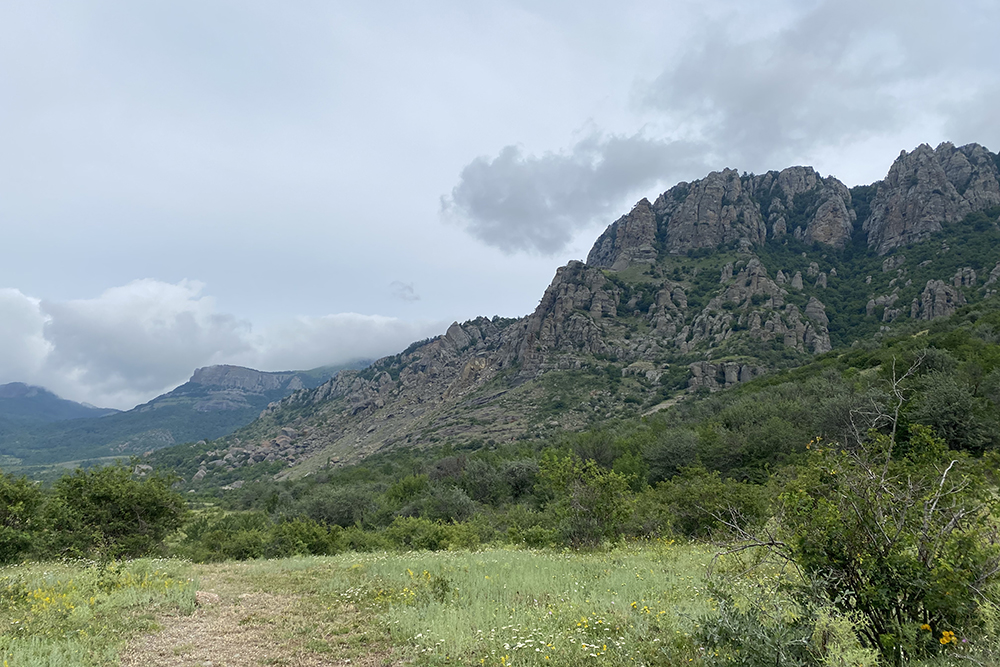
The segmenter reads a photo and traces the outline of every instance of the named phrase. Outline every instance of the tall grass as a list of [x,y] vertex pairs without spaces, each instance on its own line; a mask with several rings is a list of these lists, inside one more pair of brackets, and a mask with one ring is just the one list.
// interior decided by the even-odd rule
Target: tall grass
[[196,583],[191,577],[190,565],[179,561],[142,559],[123,563],[101,564],[90,562],[46,563],[11,566],[0,569],[0,659],[5,667],[47,667],[75,665],[118,665],[118,649],[132,635],[155,628],[155,614],[168,612],[189,613],[194,609]]
[[511,549],[498,549],[475,552],[424,552],[341,555],[335,558],[339,565],[322,585],[330,595],[375,612],[390,632],[394,644],[410,646],[419,664],[552,665],[584,661],[595,665],[690,664],[700,653],[694,637],[700,619],[711,612],[713,605],[706,592],[705,575],[713,553],[702,546],[678,546],[662,541],[640,547],[626,547],[603,553],[565,553]]

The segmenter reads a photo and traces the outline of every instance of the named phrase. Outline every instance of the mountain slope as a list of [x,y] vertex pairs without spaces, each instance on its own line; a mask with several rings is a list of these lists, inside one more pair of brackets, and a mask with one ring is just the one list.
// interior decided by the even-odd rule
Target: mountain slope
[[537,437],[655,408],[682,390],[715,390],[744,382],[774,369],[798,365],[836,345],[868,345],[892,327],[939,317],[995,292],[1000,275],[1000,158],[979,146],[943,145],[900,154],[885,181],[852,189],[805,166],[752,176],[729,169],[669,189],[652,203],[643,199],[598,238],[586,261],[561,267],[533,313],[519,320],[482,318],[451,326],[445,335],[415,344],[401,354],[379,360],[362,372],[346,372],[313,390],[299,391],[266,410],[255,423],[195,454],[205,460],[199,479],[233,480],[252,473],[240,469],[258,463],[289,466],[287,474],[298,475],[397,446],[422,446],[436,442],[470,446]]
[[5,467],[52,463],[126,454],[136,454],[187,441],[219,438],[254,420],[267,405],[299,390],[315,387],[326,381],[344,367],[357,368],[368,362],[358,362],[343,366],[325,367],[309,371],[265,372],[234,366],[215,366],[197,369],[189,380],[175,389],[131,410],[96,418],[88,418],[48,423],[0,422],[0,451]]
[[17,382],[0,385],[0,419],[9,419],[34,422],[51,422],[72,419],[100,417],[118,412],[117,410],[100,408],[63,399],[44,388]]

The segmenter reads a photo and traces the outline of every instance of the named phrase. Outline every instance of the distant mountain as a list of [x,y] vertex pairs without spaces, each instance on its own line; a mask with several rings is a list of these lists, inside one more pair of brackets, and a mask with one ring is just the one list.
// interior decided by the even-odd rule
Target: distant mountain
[[[63,421],[15,418],[0,419],[0,467],[7,468],[131,454],[139,454],[173,444],[221,437],[252,421],[271,403],[279,400],[298,390],[313,388],[328,380],[344,368],[360,369],[370,362],[359,361],[343,365],[319,368],[308,371],[266,372],[235,366],[214,366],[197,369],[187,383],[146,403],[124,412],[92,411]],[[43,389],[33,387],[34,396],[14,400],[41,400],[39,396],[57,397]],[[18,394],[17,388],[8,392]]]
[[100,408],[63,399],[45,388],[18,382],[0,385],[0,418],[45,422],[52,422],[72,419],[100,417],[118,412],[117,410]]
[[203,462],[194,481],[211,484],[254,478],[257,465],[294,477],[391,448],[446,444],[469,448],[520,439],[540,438],[662,408],[683,392],[713,391],[737,385],[774,370],[800,365],[836,347],[873,345],[892,328],[913,328],[997,293],[1000,288],[1000,156],[976,144],[959,147],[946,143],[902,152],[883,181],[853,188],[802,165],[758,175],[726,169],[689,183],[681,182],[651,201],[643,199],[599,236],[585,262],[574,261],[559,269],[533,313],[519,319],[481,318],[452,325],[444,335],[414,344],[400,354],[380,359],[364,370],[345,372],[316,388],[299,390],[266,410],[258,420],[223,439],[188,451],[191,460]]

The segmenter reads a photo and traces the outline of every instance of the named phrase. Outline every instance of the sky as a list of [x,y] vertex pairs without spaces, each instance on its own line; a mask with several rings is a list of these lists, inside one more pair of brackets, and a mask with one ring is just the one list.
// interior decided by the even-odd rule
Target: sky
[[522,316],[532,311],[559,265],[584,257],[600,232],[639,199],[728,166],[756,173],[804,163],[855,186],[882,178],[900,151],[943,141],[1000,149],[1000,52],[995,45],[1000,6],[995,0],[813,0],[605,2],[554,1],[377,2],[212,0],[0,1],[0,381],[42,385],[69,399],[125,409],[183,383],[197,367],[226,362],[267,370],[301,369],[390,354],[476,315]]

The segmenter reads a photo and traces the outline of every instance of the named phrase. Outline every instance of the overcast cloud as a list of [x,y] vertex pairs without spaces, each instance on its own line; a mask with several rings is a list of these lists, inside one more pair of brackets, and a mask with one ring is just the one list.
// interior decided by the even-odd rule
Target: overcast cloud
[[[930,0],[829,0],[791,5],[779,2],[762,3],[703,18],[687,27],[684,51],[650,82],[636,81],[633,98],[639,111],[650,113],[642,136],[601,138],[597,133],[565,150],[534,156],[508,145],[493,158],[477,157],[463,169],[451,196],[442,199],[442,212],[461,219],[471,235],[506,252],[531,251],[549,255],[563,250],[578,231],[628,208],[623,199],[656,183],[671,184],[682,176],[727,167],[759,172],[822,159],[835,150],[842,154],[836,167],[848,160],[860,161],[870,145],[899,140],[898,150],[943,136],[957,142],[980,141],[1000,150],[996,117],[1000,95],[1000,52],[983,46],[992,42],[1000,19],[1000,3],[983,1],[957,5]],[[841,176],[878,179],[890,166],[886,163]],[[747,10],[773,17],[763,24],[747,20]]]
[[269,370],[305,369],[392,354],[412,341],[441,333],[448,323],[403,321],[396,318],[348,313],[316,317],[298,317],[255,333],[250,323],[218,310],[212,297],[203,295],[204,285],[190,281],[172,284],[146,279],[107,290],[97,298],[63,302],[40,301],[9,289],[0,291],[0,376],[46,387],[64,397],[108,407],[126,409],[166,391],[185,381],[196,367],[228,363]]
[[38,0],[0,5],[0,382],[30,381],[77,400],[125,408],[185,380],[196,366],[232,362],[272,371],[395,353],[411,342],[478,315],[520,316],[532,311],[559,264],[585,257],[597,234],[639,199],[724,166],[755,172],[806,163],[851,185],[881,179],[900,150],[947,140],[1000,149],[1000,51],[995,46],[1000,6],[995,0],[811,0],[713,1],[495,0],[478,3],[314,0],[278,3],[261,0]]

